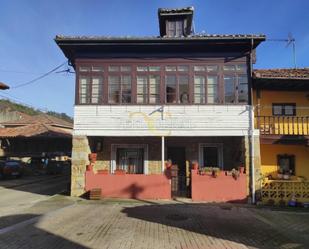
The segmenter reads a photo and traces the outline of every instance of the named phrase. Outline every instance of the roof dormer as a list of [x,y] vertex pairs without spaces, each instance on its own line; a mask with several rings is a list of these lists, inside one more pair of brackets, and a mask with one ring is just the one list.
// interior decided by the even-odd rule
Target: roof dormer
[[188,8],[171,9],[159,8],[158,11],[159,22],[160,34],[161,37],[183,37],[191,35],[192,31],[192,23],[194,8],[192,7],[186,7]]

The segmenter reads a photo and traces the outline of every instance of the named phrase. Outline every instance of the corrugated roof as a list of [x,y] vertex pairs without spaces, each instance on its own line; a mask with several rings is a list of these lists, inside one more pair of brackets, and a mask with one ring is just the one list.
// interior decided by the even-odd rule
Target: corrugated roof
[[0,128],[0,137],[6,138],[13,137],[71,137],[73,132],[59,128],[44,124],[35,124],[33,125],[28,125],[19,127],[11,128]]
[[3,90],[9,89],[9,86],[1,82],[0,83],[0,89]]
[[292,79],[309,80],[309,68],[280,68],[276,69],[255,69],[253,72],[253,77],[257,79]]

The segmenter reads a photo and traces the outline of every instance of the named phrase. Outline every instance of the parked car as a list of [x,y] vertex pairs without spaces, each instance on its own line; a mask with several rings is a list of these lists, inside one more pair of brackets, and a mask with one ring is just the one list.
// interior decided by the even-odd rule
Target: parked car
[[5,161],[4,160],[0,160],[0,178],[3,178],[3,167],[4,169]]
[[64,161],[49,160],[47,165],[46,168],[46,174],[62,174],[64,167],[66,162]]
[[44,168],[44,164],[45,158],[39,157],[32,157],[32,158],[28,160],[28,164],[32,170],[42,170]]
[[18,178],[22,176],[24,172],[24,167],[22,162],[21,161],[13,160],[7,160],[9,161],[5,161],[2,170],[2,174],[3,178],[10,177],[16,177]]

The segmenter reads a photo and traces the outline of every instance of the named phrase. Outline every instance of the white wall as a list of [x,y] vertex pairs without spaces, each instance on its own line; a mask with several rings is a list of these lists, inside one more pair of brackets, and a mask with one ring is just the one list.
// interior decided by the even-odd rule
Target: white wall
[[248,135],[250,106],[244,105],[191,105],[163,106],[163,112],[159,111],[162,106],[123,105],[119,106],[113,105],[95,105],[82,106],[75,106],[74,115],[74,135],[101,136],[241,136]]

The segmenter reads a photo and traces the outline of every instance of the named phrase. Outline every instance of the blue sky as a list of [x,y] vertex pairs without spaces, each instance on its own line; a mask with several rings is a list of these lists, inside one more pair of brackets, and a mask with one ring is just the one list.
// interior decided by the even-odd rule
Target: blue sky
[[[288,33],[291,32],[296,40],[297,67],[309,67],[309,0],[261,0],[257,1],[249,0],[190,0],[68,0],[55,0],[51,1],[29,0],[0,0],[0,80],[12,86],[26,82],[52,69],[66,60],[64,56],[53,40],[56,34],[75,35],[132,35],[137,36],[158,35],[157,8],[162,7],[175,7],[194,6],[195,31],[216,34],[250,33],[257,34],[262,33],[273,39],[287,38]],[[57,111],[73,115],[74,81],[74,74],[55,73],[33,84],[20,88],[0,92],[0,96],[6,96],[39,108]],[[268,68],[293,67],[292,52],[292,47],[286,48],[285,43],[268,41],[258,47],[257,54],[257,62],[254,68]]]

